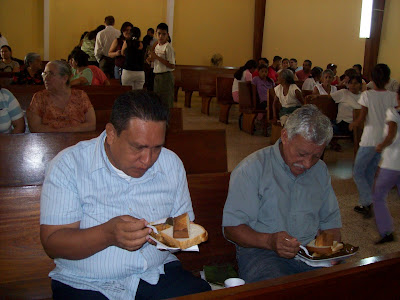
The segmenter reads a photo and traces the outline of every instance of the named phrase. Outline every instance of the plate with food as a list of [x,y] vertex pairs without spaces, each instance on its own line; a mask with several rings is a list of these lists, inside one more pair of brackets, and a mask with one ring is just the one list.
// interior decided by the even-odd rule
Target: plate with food
[[[190,251],[192,247],[196,246],[201,243],[207,241],[208,237],[208,233],[201,225],[190,222],[189,217],[187,213],[173,218],[172,219],[172,225],[164,219],[155,222],[149,223],[157,229],[158,233],[153,232],[150,234],[150,238],[157,243],[158,248],[162,249],[171,250],[183,250]],[[193,251],[198,251],[198,247],[196,247]]]
[[350,244],[345,243],[341,242],[335,241],[333,235],[324,231],[322,234],[305,246],[308,251],[308,254],[301,248],[296,257],[296,258],[312,266],[328,267],[336,264],[356,254],[359,248]]

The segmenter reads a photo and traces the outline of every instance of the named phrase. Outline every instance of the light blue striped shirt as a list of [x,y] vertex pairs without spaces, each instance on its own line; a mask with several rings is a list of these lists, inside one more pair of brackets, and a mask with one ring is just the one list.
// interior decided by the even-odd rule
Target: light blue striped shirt
[[23,117],[23,112],[21,108],[19,103],[12,93],[8,90],[3,88],[4,89],[0,89],[0,133],[10,133],[13,129],[12,125],[12,121],[14,121]]
[[[62,151],[51,161],[47,169],[41,196],[41,224],[54,225],[69,224],[80,221],[80,229],[88,228],[102,224],[114,217],[124,215],[131,215],[138,218],[143,218],[150,222],[166,217],[179,215],[189,211],[190,220],[194,220],[194,216],[187,183],[185,170],[181,161],[172,151],[163,148],[157,161],[141,178],[133,178],[129,181],[119,176],[109,161],[104,148],[105,130],[99,137],[88,141],[84,141]],[[134,299],[140,279],[152,284],[157,284],[160,274],[164,274],[164,264],[178,259],[167,251],[157,250],[155,246],[147,243],[138,251],[129,251],[113,246],[107,248],[85,259],[77,260],[55,259],[56,267],[49,275],[54,279],[76,288],[94,290],[99,291],[110,299]]]

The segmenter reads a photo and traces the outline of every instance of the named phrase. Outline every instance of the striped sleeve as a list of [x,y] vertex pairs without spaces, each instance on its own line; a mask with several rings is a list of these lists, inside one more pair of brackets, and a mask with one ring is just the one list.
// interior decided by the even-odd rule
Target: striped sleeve
[[6,96],[8,107],[8,113],[10,117],[11,120],[14,121],[23,117],[23,112],[21,108],[19,103],[15,97],[10,91],[6,89],[2,89],[3,94]]

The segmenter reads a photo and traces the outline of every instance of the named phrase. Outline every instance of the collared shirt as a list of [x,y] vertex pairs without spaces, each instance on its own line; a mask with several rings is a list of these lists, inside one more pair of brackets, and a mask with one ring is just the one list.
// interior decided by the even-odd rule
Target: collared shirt
[[341,218],[337,200],[332,187],[329,173],[325,164],[320,160],[313,166],[300,175],[294,176],[283,159],[279,149],[280,139],[272,146],[264,148],[250,155],[239,164],[231,174],[228,196],[224,209],[222,226],[237,226],[243,224],[247,225],[257,232],[270,233],[285,231],[304,245],[314,239],[319,229],[324,230],[341,227]]
[[110,48],[113,41],[121,35],[121,32],[113,27],[114,26],[106,26],[106,28],[98,33],[96,37],[95,47],[94,50],[94,55],[99,63],[102,57],[103,56],[108,56],[108,53]]
[[10,133],[13,129],[12,125],[12,121],[15,121],[23,117],[24,115],[19,103],[12,93],[8,90],[3,88],[4,89],[0,89],[0,133]]
[[[133,178],[129,181],[119,176],[112,167],[105,152],[104,145],[105,130],[98,138],[81,142],[60,152],[50,163],[47,170],[41,196],[41,224],[54,225],[70,224],[79,221],[81,229],[89,228],[105,223],[115,217],[123,215],[131,215],[137,218],[144,218],[149,222],[170,216],[175,217],[188,211],[191,221],[194,217],[183,164],[179,158],[170,150],[163,148],[157,161],[141,178]],[[87,258],[79,260],[55,259],[56,267],[49,275],[54,279],[76,288],[95,290],[100,292],[110,299],[134,299],[140,279],[153,284],[157,284],[160,274],[164,274],[164,264],[176,260],[175,256],[166,251],[160,251],[147,242],[139,251],[129,251],[113,246],[107,248]]]

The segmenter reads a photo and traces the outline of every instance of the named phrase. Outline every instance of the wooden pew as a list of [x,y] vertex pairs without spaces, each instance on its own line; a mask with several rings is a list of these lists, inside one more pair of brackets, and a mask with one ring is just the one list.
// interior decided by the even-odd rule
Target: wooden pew
[[[305,104],[313,104],[317,106],[322,113],[328,117],[331,121],[335,121],[337,117],[338,109],[338,104],[337,104],[331,99],[326,99],[323,97],[317,97],[314,99],[310,99],[312,98],[308,95],[305,99]],[[334,133],[333,138],[338,139],[352,139],[355,138],[351,135],[335,135]]]
[[217,77],[217,85],[216,83],[217,91],[217,99],[220,106],[220,110],[219,119],[220,122],[228,124],[229,122],[229,112],[231,108],[231,106],[238,103],[234,102],[233,99],[232,94],[232,90],[233,78],[229,78],[218,76]]
[[[39,185],[43,183],[45,169],[49,161],[62,150],[83,140],[87,140],[98,136],[99,132],[86,132],[84,133],[36,133],[12,135],[8,134],[0,135],[0,156],[3,162],[0,168],[0,187],[14,186]],[[175,152],[181,159],[185,167],[187,174],[211,173],[216,172],[227,172],[227,160],[225,130],[186,130],[184,131],[168,132],[166,138],[165,147]]]
[[251,82],[239,82],[239,111],[243,114],[241,130],[253,135],[254,131],[254,123],[255,119],[259,113],[265,114],[265,119],[264,134],[267,135],[267,125],[269,122],[269,91],[267,97],[267,109],[258,109],[257,106],[259,102],[257,93],[256,88]]
[[0,87],[2,87],[7,88],[11,83],[13,79],[14,73],[12,72],[0,72]]
[[[0,239],[1,245],[7,245],[0,248],[0,298],[27,299],[50,299],[52,295],[48,274],[55,266],[52,259],[47,256],[42,248],[39,237],[40,199],[41,186],[25,186],[21,187],[0,188]],[[197,223],[203,225],[209,233],[209,240],[199,246],[200,252],[196,253],[182,252],[177,254],[185,269],[196,272],[203,269],[203,265],[209,265],[225,263],[235,263],[235,246],[224,239],[221,228],[223,207],[226,199],[230,173],[216,173],[214,174],[196,174],[188,175],[188,183]]]
[[226,73],[221,73],[211,69],[207,72],[203,72],[200,74],[199,89],[199,94],[202,99],[202,105],[201,112],[205,114],[209,115],[209,111],[210,105],[212,98],[216,97],[216,78],[217,76],[222,77],[233,78],[233,75],[234,71],[232,74]]
[[244,285],[239,287],[223,289],[180,297],[171,299],[189,300],[226,299],[277,299],[282,300],[303,299],[307,300],[312,299],[399,299],[400,293],[398,286],[398,279],[400,276],[400,252],[396,252],[391,254],[363,259],[355,263],[348,263],[283,277]]

